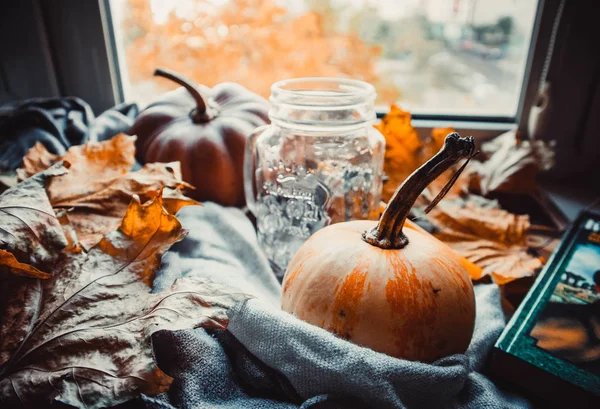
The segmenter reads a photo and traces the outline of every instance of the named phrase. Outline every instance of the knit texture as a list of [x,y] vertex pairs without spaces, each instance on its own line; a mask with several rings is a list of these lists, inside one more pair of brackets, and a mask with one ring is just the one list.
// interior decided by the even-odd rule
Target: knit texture
[[275,409],[300,408],[336,409],[341,408],[527,408],[531,405],[520,397],[501,391],[483,373],[489,352],[505,325],[498,286],[492,284],[475,286],[477,309],[475,331],[468,352],[447,357],[432,364],[426,364],[398,359],[353,344],[338,338],[326,331],[301,321],[279,309],[280,287],[258,247],[253,228],[242,212],[208,203],[201,207],[184,207],[178,216],[190,235],[168,252],[156,279],[154,291],[161,291],[181,276],[208,278],[235,286],[256,297],[238,305],[231,311],[228,330],[208,332],[202,329],[157,333],[153,339],[156,358],[160,368],[175,379],[168,392],[152,397],[142,396],[135,405],[152,409],[255,408]]

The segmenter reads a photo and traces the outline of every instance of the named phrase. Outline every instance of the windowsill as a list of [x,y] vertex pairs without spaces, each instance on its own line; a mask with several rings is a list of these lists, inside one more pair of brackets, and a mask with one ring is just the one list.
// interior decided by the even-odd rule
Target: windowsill
[[499,131],[500,133],[516,129],[517,125],[514,123],[499,122],[477,121],[449,120],[431,119],[412,119],[411,124],[416,128],[439,128],[452,127],[456,129],[491,131]]
[[542,189],[553,203],[567,218],[571,222],[573,222],[581,210],[582,210],[599,198],[598,193],[585,187],[565,183],[549,182],[545,181],[541,183]]
[[477,144],[490,140],[505,132],[518,129],[516,123],[502,122],[470,121],[431,119],[412,119],[410,124],[415,128],[422,139],[428,138],[431,134],[433,128],[452,128],[458,132],[463,136],[473,136]]

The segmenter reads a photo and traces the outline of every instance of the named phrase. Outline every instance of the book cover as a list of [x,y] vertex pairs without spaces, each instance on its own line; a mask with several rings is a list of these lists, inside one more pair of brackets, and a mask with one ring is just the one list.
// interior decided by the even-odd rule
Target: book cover
[[583,211],[565,235],[555,252],[538,277],[497,342],[492,355],[491,369],[494,374],[528,392],[536,398],[547,402],[548,406],[576,408],[600,408],[600,215]]

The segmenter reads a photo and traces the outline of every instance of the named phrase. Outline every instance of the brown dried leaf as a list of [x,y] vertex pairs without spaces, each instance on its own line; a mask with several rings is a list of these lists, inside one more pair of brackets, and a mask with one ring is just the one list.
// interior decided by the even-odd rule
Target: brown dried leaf
[[50,153],[41,142],[36,142],[36,144],[31,148],[24,157],[21,169],[18,169],[19,179],[23,180],[36,174],[50,167],[58,161],[59,161],[61,156]]
[[[433,128],[430,138],[426,142],[421,141],[415,129],[411,124],[411,114],[392,104],[390,110],[375,127],[382,133],[386,140],[386,148],[384,162],[384,171],[388,177],[388,181],[384,184],[382,192],[382,199],[387,202],[391,198],[395,191],[410,174],[436,153],[437,153],[444,143],[445,137],[454,130],[450,128]],[[463,174],[451,189],[445,197],[450,197],[464,191],[468,180]],[[433,182],[431,187],[436,193],[445,186],[452,176],[452,171]]]
[[454,200],[441,203],[429,213],[428,217],[436,226],[439,230],[433,234],[464,257],[481,268],[481,276],[471,278],[478,279],[490,274],[498,284],[505,284],[516,279],[534,275],[535,271],[542,266],[542,261],[528,253],[527,232],[530,226],[528,215],[515,215],[496,207],[485,206],[469,201]]
[[430,138],[424,146],[424,153],[423,153],[425,160],[426,160],[434,155],[441,149],[444,144],[445,139],[448,134],[455,132],[454,128],[449,127],[445,128],[434,128],[432,129]]
[[510,246],[500,243],[482,239],[482,240],[457,242],[453,244],[448,243],[457,253],[461,254],[468,260],[482,268],[482,275],[479,277],[471,277],[476,280],[488,275],[492,276],[498,285],[503,285],[520,278],[533,277],[536,271],[543,266],[542,260],[527,253],[526,248],[516,245]]
[[[66,206],[75,199],[81,199],[107,188],[117,178],[127,173],[132,167],[135,162],[134,157],[135,153],[134,138],[124,134],[120,134],[107,141],[101,142],[93,142],[71,147],[61,159],[71,163],[70,172],[59,179],[53,180],[48,187],[48,195],[54,207],[61,207],[64,202]],[[54,160],[59,160],[53,155],[48,153],[43,145],[37,144],[24,157],[22,169],[28,177],[43,169]]]
[[64,200],[59,207],[69,208],[69,218],[79,237],[79,241],[83,248],[88,249],[98,242],[104,234],[117,228],[126,210],[131,197],[136,194],[144,201],[156,196],[165,186],[177,190],[163,193],[166,197],[163,203],[166,209],[172,214],[187,205],[198,205],[199,203],[182,195],[180,188],[192,188],[188,184],[175,178],[172,168],[172,164],[154,163],[149,163],[136,172],[130,172],[118,178],[113,179],[111,184],[107,184],[103,190],[81,197],[75,197],[71,200]]
[[[199,204],[181,194],[181,189],[192,189],[191,185],[182,181],[179,163],[152,163],[135,172],[129,172],[134,162],[134,139],[122,133],[105,142],[87,144],[70,148],[63,158],[71,163],[70,173],[52,181],[48,189],[52,205],[56,209],[69,209],[69,220],[77,234],[81,248],[89,249],[99,241],[103,235],[117,228],[129,204],[131,197],[136,194],[144,201],[152,198],[165,187],[176,189],[180,194],[167,192],[164,203],[168,209],[177,210],[186,205]],[[29,152],[23,162],[23,171],[27,174],[38,171],[49,163],[47,152],[41,143]]]
[[34,176],[5,191],[0,197],[0,249],[5,253],[0,259],[0,269],[7,269],[16,274],[42,278],[47,278],[49,272],[58,258],[62,249],[67,245],[62,229],[51,207],[45,188],[46,182],[67,173],[67,169],[61,162],[48,169]]
[[382,133],[386,141],[386,147],[384,163],[384,171],[389,178],[384,185],[382,195],[383,200],[387,202],[391,197],[399,185],[420,165],[418,153],[422,145],[417,133],[411,124],[411,114],[392,103],[390,110],[375,127]]
[[[43,296],[42,287],[42,283],[50,280],[44,280],[25,277],[12,274],[7,274],[0,277],[2,284],[0,287],[0,313],[2,317],[0,321],[0,373],[3,369],[3,365],[11,356],[14,351],[32,328],[33,323],[38,317],[38,309]],[[0,403],[3,402],[4,395],[0,392]]]
[[2,300],[2,315],[9,318],[2,321],[2,338],[0,342],[0,400],[8,406],[42,407],[50,402],[59,402],[81,408],[101,408],[116,405],[142,393],[155,394],[167,390],[172,379],[158,368],[153,359],[150,336],[160,329],[174,330],[202,326],[222,329],[227,323],[226,309],[246,298],[216,284],[184,279],[178,280],[169,290],[154,294],[150,293],[154,275],[163,253],[175,242],[183,238],[184,232],[176,218],[165,211],[160,196],[153,200],[142,205],[136,197],[132,201],[118,230],[107,235],[88,253],[71,253],[48,280],[15,277],[8,283],[11,287],[2,289],[8,300]]
[[200,203],[184,195],[180,188],[170,189],[172,188],[165,188],[162,193],[163,205],[167,212],[174,215],[182,208],[187,206],[194,205],[200,205]]
[[537,190],[536,177],[540,171],[550,170],[554,163],[553,145],[539,140],[535,141],[519,140],[514,132],[508,132],[482,145],[482,153],[489,155],[487,159],[474,168],[471,174],[470,190],[483,195],[487,195],[493,192],[524,193],[528,194]]
[[20,276],[30,277],[34,277],[44,279],[51,277],[51,275],[40,270],[28,264],[22,263],[19,262],[12,253],[10,253],[4,250],[0,250],[0,267],[6,271],[12,274]]

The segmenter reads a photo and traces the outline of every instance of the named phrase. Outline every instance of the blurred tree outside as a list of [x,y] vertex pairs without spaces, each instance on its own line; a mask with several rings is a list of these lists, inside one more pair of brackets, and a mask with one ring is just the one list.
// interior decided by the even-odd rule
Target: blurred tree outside
[[[362,41],[356,32],[340,33],[337,29],[339,15],[332,6],[330,1],[312,1],[308,11],[296,16],[272,0],[231,0],[220,6],[201,0],[192,0],[186,14],[181,16],[172,8],[165,21],[156,22],[149,0],[128,0],[122,25],[128,71],[131,82],[143,82],[151,80],[152,73],[156,67],[165,67],[181,73],[204,85],[213,86],[219,82],[232,81],[239,83],[268,98],[270,86],[276,81],[289,78],[322,76],[355,78],[369,82],[378,88],[378,103],[388,104],[398,100],[400,93],[394,84],[379,77],[376,72],[376,62],[382,51],[382,47]],[[165,90],[173,88],[173,84],[166,81],[152,80]]]
[[123,62],[126,92],[142,105],[151,101],[159,94],[174,87],[173,83],[152,77],[153,70],[160,66],[177,71],[204,85],[211,86],[224,81],[235,81],[268,98],[272,83],[284,79],[313,76],[354,78],[372,83],[377,90],[379,110],[386,110],[390,103],[400,103],[404,109],[421,113],[514,116],[518,103],[537,0],[498,2],[494,0],[156,0],[111,0],[111,10],[120,30],[118,35],[124,54]]

